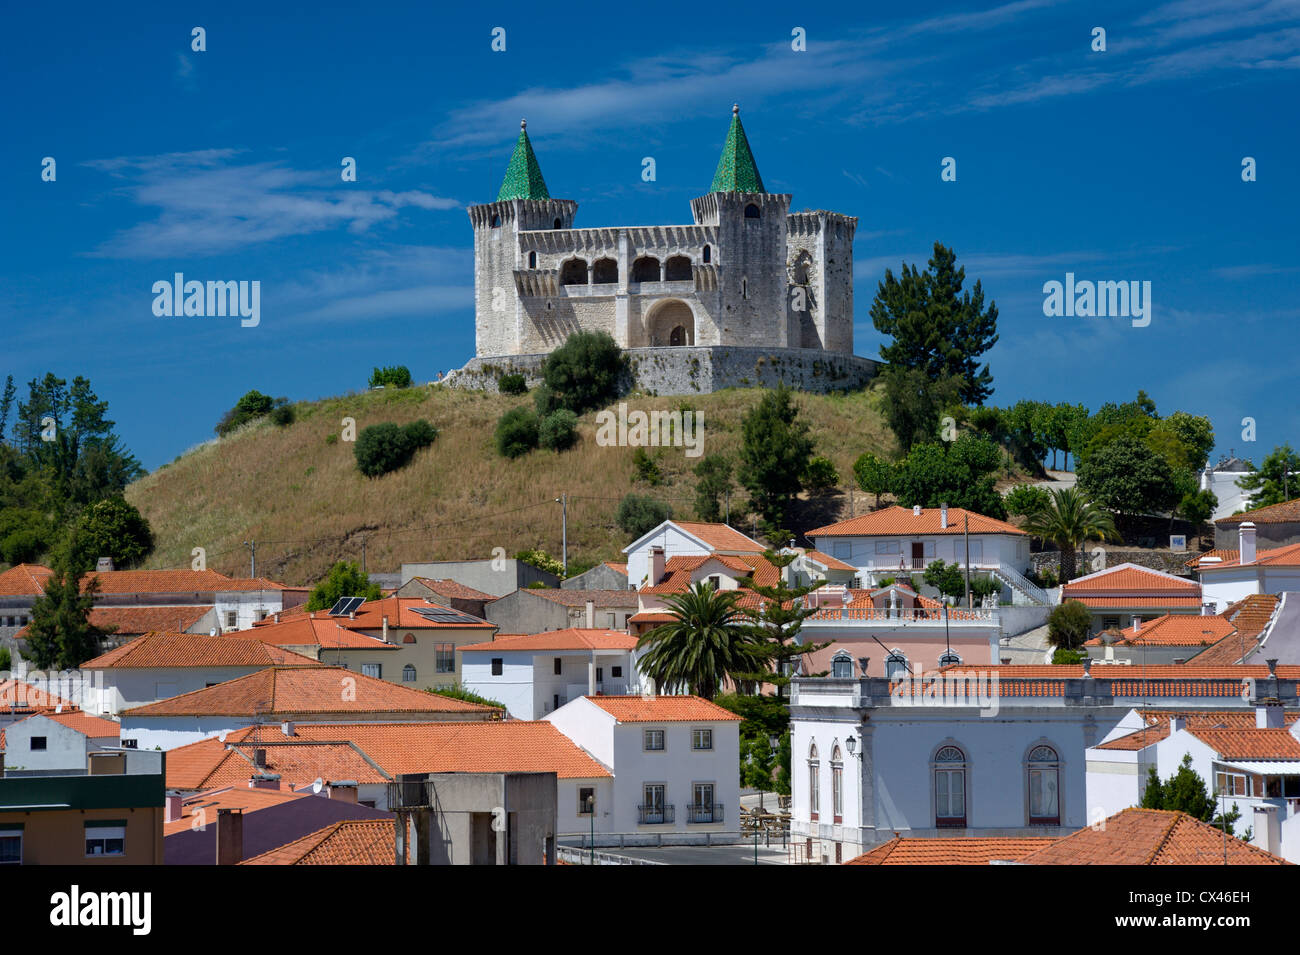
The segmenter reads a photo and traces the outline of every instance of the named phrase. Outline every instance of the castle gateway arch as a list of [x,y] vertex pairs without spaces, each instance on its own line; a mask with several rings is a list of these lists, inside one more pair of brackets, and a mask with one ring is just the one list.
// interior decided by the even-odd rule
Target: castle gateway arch
[[689,346],[695,344],[695,315],[689,304],[679,299],[669,299],[656,303],[649,312],[646,321],[650,346]]

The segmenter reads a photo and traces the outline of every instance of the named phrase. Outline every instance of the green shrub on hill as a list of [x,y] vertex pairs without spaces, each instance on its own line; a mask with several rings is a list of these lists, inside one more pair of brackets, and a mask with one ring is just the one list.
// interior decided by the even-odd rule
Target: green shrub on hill
[[437,438],[437,430],[426,421],[418,420],[403,427],[392,423],[381,423],[363,429],[355,445],[354,452],[358,469],[367,477],[376,477],[398,469],[406,465],[418,450],[432,443]]

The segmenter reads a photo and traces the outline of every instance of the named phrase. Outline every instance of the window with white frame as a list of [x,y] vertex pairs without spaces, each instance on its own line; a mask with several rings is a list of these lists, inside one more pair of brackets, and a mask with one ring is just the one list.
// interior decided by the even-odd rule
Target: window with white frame
[[852,678],[852,658],[846,653],[837,653],[832,659],[832,676],[835,678]]
[[124,855],[125,823],[119,824],[85,824],[85,853],[86,857],[111,856],[119,856]]
[[578,792],[578,807],[577,811],[578,815],[590,815],[594,813],[595,801],[595,791],[594,787],[579,787]]
[[362,675],[379,679],[382,679],[382,664],[376,663],[361,663],[361,671]]
[[832,786],[832,804],[833,820],[836,824],[842,821],[842,760],[840,747],[837,745],[833,747],[831,758]]
[[901,542],[895,538],[875,541],[875,553],[884,555],[901,553]]
[[949,745],[940,748],[934,758],[934,786],[936,827],[966,827],[966,759],[963,751],[956,746]]
[[887,657],[885,663],[886,677],[891,680],[900,678],[909,672],[906,657],[900,650],[894,649]]
[[710,728],[695,728],[692,732],[692,749],[697,751],[713,749],[713,730]]
[[1230,796],[1249,796],[1248,778],[1245,774],[1218,770],[1215,774],[1215,796],[1223,795]]
[[940,666],[956,665],[962,662],[960,656],[954,651],[950,649],[946,649],[940,656],[938,662]]
[[809,800],[810,818],[815,821],[818,817],[820,806],[819,777],[820,766],[818,756],[818,750],[815,743],[810,743],[808,758]]
[[435,651],[435,667],[437,673],[455,673],[455,657],[454,653],[455,649],[454,644],[448,643],[436,644]]
[[1059,825],[1060,818],[1059,801],[1059,755],[1053,747],[1048,745],[1037,745],[1029,752],[1027,763],[1027,780],[1029,792],[1029,825]]
[[644,748],[647,751],[663,751],[665,748],[665,732],[661,729],[646,729],[643,734]]
[[237,625],[237,613],[234,609],[226,612],[226,629],[234,629]]
[[403,682],[410,683],[416,682],[417,678],[417,672],[415,667],[411,664],[406,664],[403,668],[402,674],[403,678]]

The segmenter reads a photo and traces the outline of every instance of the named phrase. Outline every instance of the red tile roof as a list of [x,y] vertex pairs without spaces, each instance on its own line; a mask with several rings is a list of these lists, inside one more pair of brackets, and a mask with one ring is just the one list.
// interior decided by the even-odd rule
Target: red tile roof
[[148,633],[90,660],[82,665],[83,669],[113,669],[259,667],[279,665],[319,666],[314,659],[238,634],[217,635],[178,633]]
[[164,822],[163,831],[164,837],[207,825],[215,825],[218,809],[224,808],[241,809],[247,813],[304,798],[304,794],[280,790],[248,788],[245,780],[244,785],[213,789],[197,793],[184,799],[182,806],[182,816],[170,822]]
[[1216,548],[1197,554],[1188,560],[1184,562],[1184,567],[1195,568],[1202,559],[1213,558],[1219,558],[1224,561],[1231,560],[1236,561],[1240,555],[1237,549],[1229,549],[1225,548],[1221,549]]
[[[1255,564],[1268,566],[1291,567],[1300,566],[1300,542],[1280,547],[1257,550]],[[1203,573],[1207,571],[1240,566],[1240,554],[1236,558],[1213,564],[1199,564],[1197,568],[1199,572]]]
[[1009,523],[956,507],[949,507],[947,527],[941,527],[941,508],[922,508],[920,515],[916,515],[912,509],[895,505],[877,511],[825,526],[806,532],[805,536],[809,538],[825,536],[897,536],[920,535],[961,535],[965,530],[964,519],[969,518],[969,531],[973,533],[1027,536],[1024,531]]
[[45,583],[52,572],[50,568],[39,565],[23,563],[0,573],[0,595],[10,596],[17,595],[39,595],[43,593]]
[[806,550],[806,556],[816,561],[828,569],[843,571],[857,571],[856,567],[830,555],[817,550]]
[[275,849],[243,861],[241,865],[395,865],[395,822],[391,820],[343,820]]
[[460,647],[461,652],[473,652],[595,650],[630,650],[635,648],[638,638],[622,632],[604,629],[565,628],[561,630],[549,631],[528,635],[499,635],[492,641]]
[[1046,847],[1023,856],[1019,862],[1031,865],[1223,865],[1226,850],[1228,865],[1287,865],[1286,861],[1231,836],[1225,841],[1223,831],[1180,812],[1130,808],[1108,818],[1094,827],[1085,828]]
[[1299,498],[1221,518],[1215,521],[1215,525],[1236,525],[1248,521],[1256,524],[1273,523],[1285,523],[1300,522],[1300,498]]
[[[368,601],[360,606],[356,612],[355,619],[337,618],[341,626],[350,629],[381,630],[384,616],[388,616],[390,628],[413,629],[495,629],[494,625],[481,619],[421,597],[401,597],[392,596],[374,601]],[[451,622],[436,621],[420,615],[417,610],[430,610],[436,608],[459,614],[470,619]]]
[[273,717],[301,714],[422,713],[433,714],[459,713],[480,715],[487,718],[500,713],[498,709],[409,688],[337,667],[314,665],[293,667],[274,666],[207,688],[126,710],[122,715],[134,717],[227,715],[250,718],[257,714]]
[[213,605],[200,606],[146,607],[93,607],[89,616],[90,623],[101,628],[113,627],[114,636],[140,635],[157,631],[186,632],[192,629],[206,614],[214,609]]
[[1200,586],[1196,581],[1167,574],[1129,563],[1126,563],[1070,581],[1063,586],[1063,599],[1085,596],[1116,596],[1139,595],[1162,596],[1192,595],[1199,598]]
[[740,721],[741,717],[731,711],[698,696],[661,696],[586,696],[587,700],[614,716],[620,722],[659,722]]
[[377,637],[351,630],[345,624],[354,623],[346,618],[331,617],[322,610],[313,613],[291,614],[282,614],[279,624],[270,618],[251,629],[237,633],[280,647],[317,647],[323,649],[362,649],[379,651],[400,649],[396,644],[387,644]]
[[1287,728],[1232,728],[1222,729],[1191,726],[1189,731],[1212,748],[1224,759],[1237,760],[1300,760],[1300,743]]
[[727,524],[683,521],[675,520],[672,523],[684,531],[694,536],[716,551],[749,552],[761,553],[764,549],[763,545]]
[[68,710],[80,709],[76,705],[69,701],[16,678],[11,678],[0,683],[0,709],[29,709],[34,710],[45,708],[53,709],[61,706]]
[[[363,784],[387,783],[392,777],[374,765],[361,750],[346,739],[319,741],[298,737],[286,737],[278,726],[245,728],[228,733],[225,742],[213,737],[168,750],[166,761],[166,785],[171,789],[198,790],[221,786],[247,786],[252,775],[259,772],[279,775],[283,786],[306,786],[318,778],[328,782],[347,780]],[[253,762],[258,749],[265,753],[263,767],[259,770]]]
[[41,716],[51,719],[92,739],[118,739],[120,727],[116,722],[91,716],[78,709],[59,713],[49,707],[41,709],[0,729],[0,752],[6,749],[6,730],[35,716]]
[[[1167,646],[1208,647],[1237,630],[1231,622],[1219,615],[1173,615],[1167,614],[1153,620],[1141,623],[1138,628],[1130,627],[1121,631],[1121,640],[1116,643],[1132,646]],[[1104,646],[1104,641],[1099,637],[1094,637],[1085,642],[1085,646]]]
[[[1256,726],[1256,715],[1253,709],[1238,710],[1144,710],[1138,714],[1149,724],[1144,728],[1098,745],[1097,749],[1109,750],[1136,751],[1167,738],[1170,734],[1171,719],[1176,716],[1182,718],[1190,729],[1217,729],[1250,730]],[[1289,725],[1300,719],[1300,711],[1293,710],[1283,713],[1284,722]]]
[[1015,861],[1033,851],[1044,848],[1058,840],[1050,837],[1012,838],[1003,837],[895,838],[865,853],[847,861],[844,865],[987,865],[994,861]]
[[752,576],[756,586],[770,586],[778,583],[779,571],[760,554],[714,554],[705,555],[677,555],[666,560],[664,577],[659,582],[652,582],[641,590],[642,593],[678,593],[687,591],[692,585],[692,579],[698,570],[711,562],[716,562],[729,569],[738,579]]
[[1231,605],[1219,615],[1233,623],[1235,630],[1213,645],[1190,658],[1189,663],[1196,665],[1234,664],[1249,657],[1250,653],[1259,645],[1260,638],[1279,601],[1279,596],[1269,594],[1251,595],[1240,601]]
[[628,564],[624,562],[606,561],[604,565],[626,577],[628,573]]
[[82,580],[83,589],[93,579],[98,581],[100,594],[188,593],[251,591],[277,591],[285,589],[283,585],[263,578],[233,578],[211,570],[197,571],[184,569],[180,570],[125,570],[87,573]]

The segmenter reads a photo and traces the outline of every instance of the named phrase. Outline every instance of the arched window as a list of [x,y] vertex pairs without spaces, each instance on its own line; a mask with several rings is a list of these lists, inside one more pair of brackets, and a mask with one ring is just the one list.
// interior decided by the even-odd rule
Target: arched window
[[838,745],[834,745],[831,757],[832,785],[833,823],[842,823],[842,808],[843,804],[842,791],[842,762],[841,751]]
[[704,245],[702,252],[702,262],[706,264],[711,263],[711,247],[708,245]]
[[956,652],[950,649],[946,649],[940,656],[938,662],[940,667],[959,664],[961,663],[961,658]]
[[749,203],[744,210],[744,217],[747,219],[759,219],[761,216],[761,212],[757,204]]
[[810,820],[818,820],[820,802],[819,795],[819,768],[818,751],[815,743],[810,743],[808,758]]
[[1027,781],[1029,793],[1029,825],[1060,825],[1059,792],[1059,755],[1051,745],[1037,745],[1029,752],[1027,760]]
[[686,344],[686,331],[684,326],[677,325],[670,331],[670,338],[669,342],[670,346],[681,346]]
[[554,229],[558,230],[562,228],[562,221],[559,217],[554,220]]
[[403,636],[403,644],[416,644],[416,637],[412,634],[408,633]]
[[908,667],[906,657],[899,649],[894,648],[886,658],[885,665],[887,679],[891,680],[900,678],[908,672]]
[[660,263],[658,258],[648,256],[636,259],[633,264],[631,279],[635,282],[660,282]]
[[848,654],[841,651],[835,654],[832,660],[832,676],[835,678],[852,678],[852,659]]
[[934,758],[934,782],[935,818],[937,827],[966,827],[966,759],[962,750],[956,746],[947,745],[940,748]]
[[618,264],[616,260],[608,258],[603,258],[595,261],[592,267],[592,284],[614,284],[618,282]]
[[672,256],[665,261],[665,281],[689,281],[692,277],[692,266],[689,258],[685,256]]
[[415,682],[417,677],[416,669],[412,664],[408,664],[403,667],[402,675],[404,682],[408,683]]
[[493,214],[491,221],[491,228],[499,228],[501,224],[501,216],[498,214]]
[[535,269],[537,265],[537,255],[535,251],[530,251],[528,255],[528,267],[531,269]]
[[574,258],[564,262],[561,268],[560,277],[560,285],[584,285],[588,283],[588,270],[586,260],[579,258]]

